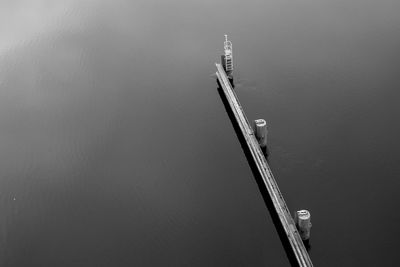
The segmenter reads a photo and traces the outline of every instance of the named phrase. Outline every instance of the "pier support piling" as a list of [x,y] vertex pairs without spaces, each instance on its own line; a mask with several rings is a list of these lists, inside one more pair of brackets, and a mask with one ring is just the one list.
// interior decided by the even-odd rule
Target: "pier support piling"
[[311,215],[309,211],[307,210],[300,210],[296,212],[295,213],[295,220],[296,226],[303,241],[309,241],[310,237],[310,230],[312,225],[311,222]]
[[263,119],[258,119],[254,121],[254,130],[256,138],[260,146],[263,151],[266,151],[267,143],[267,135],[268,133],[266,121]]

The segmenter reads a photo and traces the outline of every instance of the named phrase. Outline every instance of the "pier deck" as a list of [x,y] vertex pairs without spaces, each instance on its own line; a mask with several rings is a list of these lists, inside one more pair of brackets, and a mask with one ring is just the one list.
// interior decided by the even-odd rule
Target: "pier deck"
[[263,153],[256,139],[252,128],[249,123],[236,94],[233,89],[225,71],[221,64],[216,63],[217,70],[216,74],[227,101],[232,111],[249,149],[255,164],[262,178],[271,199],[274,207],[281,223],[299,266],[313,266],[311,260],[300,236],[296,228],[295,223],[280,191]]

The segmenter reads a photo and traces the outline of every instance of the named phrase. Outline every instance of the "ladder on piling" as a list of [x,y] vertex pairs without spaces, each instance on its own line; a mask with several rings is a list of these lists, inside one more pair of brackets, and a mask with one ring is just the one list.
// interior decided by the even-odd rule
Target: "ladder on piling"
[[225,70],[228,75],[232,75],[231,74],[233,70],[233,66],[232,49],[232,42],[228,40],[227,35],[225,35],[224,48],[224,53],[225,51],[224,58],[225,62],[224,63]]

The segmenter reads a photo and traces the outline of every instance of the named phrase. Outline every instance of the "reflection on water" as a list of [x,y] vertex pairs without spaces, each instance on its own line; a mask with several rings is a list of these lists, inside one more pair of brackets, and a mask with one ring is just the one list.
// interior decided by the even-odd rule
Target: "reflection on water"
[[[399,46],[397,1],[305,1],[297,3],[281,1],[224,2],[204,1],[193,3],[178,0],[159,3],[155,1],[65,1],[61,3],[43,0],[29,1],[0,2],[0,84],[0,258],[3,266],[132,266],[179,265],[216,266],[257,265],[286,266],[290,264],[265,202],[218,94],[215,78],[211,76],[222,49],[223,34],[228,33],[234,44],[236,90],[250,120],[262,117],[269,122],[270,164],[290,210],[309,209],[313,217],[311,258],[316,266],[390,265],[395,259],[398,215],[394,212],[400,171],[397,161],[399,127],[397,115]],[[371,210],[378,210],[381,216],[370,215]],[[370,229],[383,229],[377,234]],[[229,12],[222,12],[229,3]]]

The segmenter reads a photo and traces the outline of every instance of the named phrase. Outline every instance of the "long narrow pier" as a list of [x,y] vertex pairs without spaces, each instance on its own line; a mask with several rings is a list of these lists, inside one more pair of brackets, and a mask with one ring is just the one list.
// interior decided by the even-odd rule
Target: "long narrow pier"
[[284,200],[269,166],[255,136],[252,128],[249,123],[236,94],[233,89],[225,71],[221,64],[216,63],[217,70],[216,74],[218,78],[219,82],[228,102],[245,140],[250,151],[253,159],[266,187],[274,207],[282,225],[299,266],[313,266],[310,258],[296,227],[293,219]]

